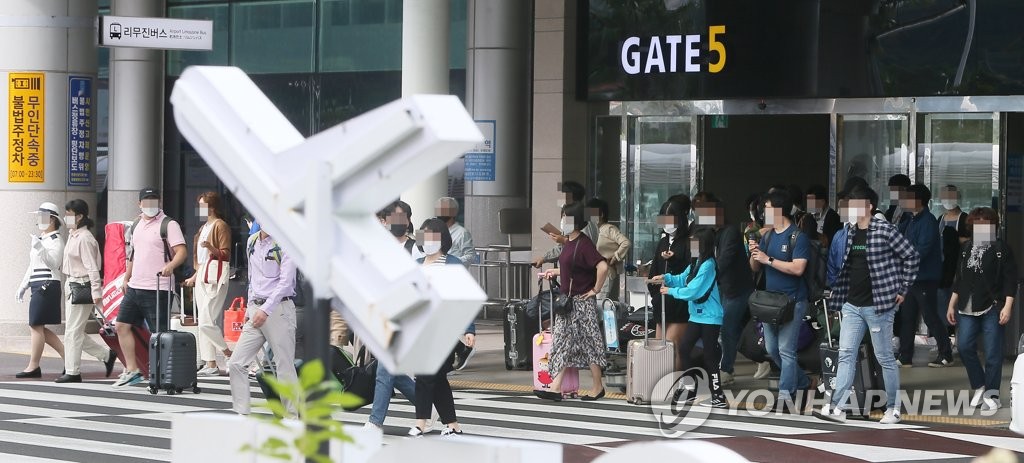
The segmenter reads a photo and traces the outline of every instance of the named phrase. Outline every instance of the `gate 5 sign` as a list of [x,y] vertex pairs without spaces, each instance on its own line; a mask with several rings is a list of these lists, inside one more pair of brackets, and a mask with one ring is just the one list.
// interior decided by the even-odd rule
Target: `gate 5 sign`
[[[679,72],[678,67],[680,48],[683,54],[683,71],[689,73],[696,73],[701,72],[701,65],[697,60],[701,59],[699,46],[701,42],[701,35],[677,35],[655,36],[643,39],[635,36],[627,38],[624,42],[621,49],[621,59],[622,69],[629,75],[659,73],[674,73]],[[724,35],[727,29],[724,25],[709,26],[708,39],[708,54],[717,53],[717,60],[708,62],[707,71],[711,73],[720,73],[726,64],[726,47],[719,36]],[[646,60],[641,61],[641,42],[647,44]],[[685,37],[685,44],[682,48],[678,46],[684,42]],[[666,59],[669,63],[666,69]]]
[[44,139],[45,75],[41,72],[9,73],[8,130],[8,181],[12,183],[44,183],[44,162],[45,158]]

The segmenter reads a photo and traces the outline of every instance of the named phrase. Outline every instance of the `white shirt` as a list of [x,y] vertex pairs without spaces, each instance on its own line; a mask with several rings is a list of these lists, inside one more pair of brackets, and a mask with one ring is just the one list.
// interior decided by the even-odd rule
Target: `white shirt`
[[63,277],[60,268],[63,262],[64,240],[58,230],[38,237],[33,236],[29,252],[30,261],[25,273],[21,286],[26,287],[33,282],[44,282],[50,280],[62,281]]
[[476,253],[472,237],[469,231],[459,223],[455,222],[449,229],[452,239],[452,247],[447,254],[459,258],[466,265],[477,262]]
[[208,241],[209,235],[211,231],[212,227],[209,226],[209,221],[201,227],[198,243],[199,241],[200,245],[195,251],[197,253],[198,261],[201,265],[205,264],[209,258],[209,250],[206,248],[201,246],[201,243]]

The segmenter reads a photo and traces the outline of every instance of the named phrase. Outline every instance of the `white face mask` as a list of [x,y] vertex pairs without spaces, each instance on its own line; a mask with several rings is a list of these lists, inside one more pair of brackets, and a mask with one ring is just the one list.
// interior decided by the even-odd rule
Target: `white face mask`
[[70,228],[75,228],[77,220],[76,221],[76,216],[72,215],[69,215],[64,217],[64,221],[66,226]]
[[563,219],[560,224],[560,230],[564,236],[569,236],[574,230],[575,232],[575,227],[571,219]]
[[663,228],[664,232],[670,235],[673,235],[677,230],[677,226],[673,224],[667,224],[669,225],[664,225]]
[[775,224],[775,216],[766,211],[764,224],[768,226],[774,226]]
[[700,215],[697,219],[697,225],[716,225],[715,216],[707,215]]
[[208,206],[199,206],[198,209],[198,216],[203,219],[206,219],[209,215],[209,210]]
[[959,203],[955,200],[942,200],[941,203],[943,207],[947,210],[953,210],[957,208]]
[[40,231],[45,231],[50,227],[49,223],[39,223],[38,222],[37,227]]
[[699,245],[691,243],[690,248],[690,253],[692,258],[698,258],[699,256]]
[[995,226],[990,224],[981,224],[973,226],[973,241],[976,246],[986,245],[992,243],[995,239]]
[[433,255],[439,253],[441,249],[441,242],[437,241],[425,241],[422,246],[423,248],[423,252],[427,255]]
[[151,218],[156,216],[159,212],[159,208],[155,207],[143,207],[145,208],[141,208],[142,213],[147,217]]

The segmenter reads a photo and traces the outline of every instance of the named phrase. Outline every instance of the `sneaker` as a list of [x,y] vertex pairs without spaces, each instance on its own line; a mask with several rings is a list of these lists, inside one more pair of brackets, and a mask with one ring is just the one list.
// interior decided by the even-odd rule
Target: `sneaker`
[[114,388],[125,388],[142,382],[143,378],[141,372],[137,371],[131,372],[126,372],[122,374],[118,381],[114,383]]
[[828,404],[824,404],[819,411],[815,411],[811,414],[817,418],[836,423],[846,423],[847,415],[844,410],[837,408],[833,408]]
[[696,400],[696,391],[691,389],[687,389],[677,389],[674,393],[672,403],[678,406],[688,406],[693,404]]
[[423,437],[426,433],[425,431],[418,427],[411,427],[407,434],[410,437],[415,438],[419,438]]
[[983,399],[983,403],[982,410],[998,410],[1001,406],[1001,402],[997,395],[992,397],[986,397]]
[[913,366],[911,362],[904,363],[898,358],[897,357],[896,362],[896,363],[899,368],[912,368]]
[[729,408],[728,402],[722,397],[713,397],[699,403],[700,406],[709,407],[719,409],[724,409]]
[[771,370],[771,363],[766,361],[767,362],[762,362],[758,364],[757,369],[753,376],[754,379],[764,379],[770,374]]
[[950,358],[942,358],[940,357],[933,361],[928,364],[929,367],[938,368],[948,367],[953,365],[953,360]]
[[452,437],[461,435],[464,433],[460,430],[456,430],[452,428],[448,427],[445,427],[441,432],[441,437]]
[[895,409],[887,409],[884,415],[879,422],[881,424],[893,424],[900,423],[901,419],[899,411]]
[[375,424],[371,422],[366,422],[368,423],[365,423],[363,428],[366,429],[372,429],[380,431],[382,431],[382,427]]
[[460,342],[456,349],[455,359],[452,366],[454,370],[458,371],[464,368],[475,353],[475,349],[467,346],[461,342]]
[[735,383],[734,377],[732,373],[722,371],[720,374],[720,383],[722,387],[731,385]]
[[197,372],[197,376],[201,377],[216,376],[220,376],[220,372],[219,368],[213,367],[208,368],[203,368]]
[[970,402],[970,407],[978,407],[982,405],[984,397],[985,390],[984,386],[980,388],[976,389],[974,394]]

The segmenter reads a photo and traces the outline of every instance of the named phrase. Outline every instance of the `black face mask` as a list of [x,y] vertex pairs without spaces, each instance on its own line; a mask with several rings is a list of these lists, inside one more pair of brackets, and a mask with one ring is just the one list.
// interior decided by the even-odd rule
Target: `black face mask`
[[408,230],[408,226],[405,224],[390,224],[389,227],[391,234],[396,237],[400,237],[406,234]]
[[447,216],[439,216],[436,218],[447,224],[452,218],[453,217]]

